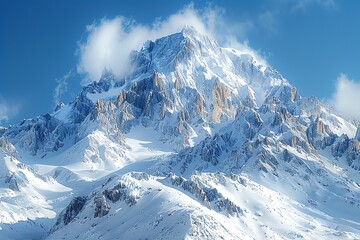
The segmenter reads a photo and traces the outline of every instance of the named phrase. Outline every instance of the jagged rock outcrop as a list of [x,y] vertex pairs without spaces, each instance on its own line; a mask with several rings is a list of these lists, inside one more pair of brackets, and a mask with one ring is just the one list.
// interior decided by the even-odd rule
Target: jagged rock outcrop
[[8,155],[15,157],[16,155],[16,150],[15,146],[14,146],[10,143],[6,137],[0,137],[0,147],[3,153],[7,154]]
[[10,128],[5,132],[3,136],[10,140],[14,145],[18,146],[22,149],[29,151],[33,156],[39,153],[43,153],[56,151],[64,145],[64,141],[66,137],[72,135],[72,131],[73,127],[67,124],[63,123],[54,117],[49,114],[44,114],[46,115],[40,116],[36,119],[23,120],[19,125],[15,125]]
[[75,219],[75,218],[83,209],[86,203],[87,199],[87,198],[83,196],[73,198],[65,210],[60,213],[55,224],[49,232],[50,233],[54,232],[63,226],[67,225],[68,224]]
[[226,198],[215,188],[210,188],[200,184],[198,179],[193,177],[188,180],[181,176],[177,176],[173,174],[169,176],[171,184],[175,186],[178,186],[192,194],[201,201],[205,203],[208,208],[213,208],[218,211],[224,211],[231,216],[239,216],[243,214],[243,210],[233,202]]
[[110,206],[108,204],[104,195],[99,195],[101,196],[96,196],[94,199],[95,208],[94,213],[94,218],[101,217],[102,217],[108,214],[110,209]]
[[320,148],[324,149],[324,148],[333,144],[335,140],[336,137],[332,132],[329,127],[322,122],[318,116],[315,121],[311,124],[310,125],[307,130],[307,135],[309,143],[313,145],[316,148]]
[[9,189],[13,190],[14,191],[20,191],[20,190],[19,186],[18,181],[15,175],[13,173],[11,174],[6,176],[5,179],[5,183],[8,183],[9,185]]
[[[145,44],[141,50],[132,52],[130,58],[132,67],[123,79],[105,69],[101,79],[86,86],[73,102],[61,106],[53,113],[26,120],[7,129],[0,128],[0,183],[3,187],[1,192],[0,219],[9,223],[22,221],[31,224],[33,220],[43,229],[41,218],[55,219],[57,213],[57,221],[47,238],[91,239],[172,238],[246,239],[251,238],[358,238],[359,192],[358,174],[360,167],[360,130],[356,131],[354,123],[336,115],[332,110],[316,98],[302,98],[296,89],[274,69],[260,64],[248,53],[229,48],[222,48],[212,40],[188,26],[181,32]],[[71,194],[87,196],[75,198],[65,207]],[[20,206],[21,200],[29,205]],[[59,215],[58,208],[65,208]]]
[[103,195],[108,199],[114,203],[114,202],[123,201],[129,206],[133,206],[136,202],[136,200],[134,196],[128,194],[128,189],[126,185],[122,182],[120,182],[111,189],[107,189],[103,191]]

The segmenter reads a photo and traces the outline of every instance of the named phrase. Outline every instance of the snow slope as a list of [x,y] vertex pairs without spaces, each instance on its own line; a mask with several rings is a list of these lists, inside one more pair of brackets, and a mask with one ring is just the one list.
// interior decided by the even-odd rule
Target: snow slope
[[149,41],[138,51],[132,53],[132,69],[125,78],[119,79],[107,70],[99,81],[86,86],[72,102],[58,107],[54,113],[40,116],[0,130],[0,239],[261,239],[360,239],[360,136],[356,123],[340,116],[316,98],[303,98],[296,89],[273,68],[261,65],[250,55],[234,49],[220,47],[215,41],[199,33],[193,27],[185,27],[182,32],[161,38],[153,42]]

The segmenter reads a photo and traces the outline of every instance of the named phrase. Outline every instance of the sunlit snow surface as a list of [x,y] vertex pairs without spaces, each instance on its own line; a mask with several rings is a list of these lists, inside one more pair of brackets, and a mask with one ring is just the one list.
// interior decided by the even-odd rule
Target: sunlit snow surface
[[[360,165],[356,123],[340,117],[315,98],[301,98],[294,87],[271,67],[258,64],[252,56],[234,49],[221,48],[213,41],[187,27],[183,32],[148,43],[133,56],[138,65],[121,84],[115,86],[114,79],[89,86],[73,101],[52,114],[24,121],[7,129],[0,128],[0,239],[360,239]],[[70,205],[76,197],[84,197],[80,204]],[[221,117],[214,119],[215,104]],[[138,118],[133,117],[142,110]]]

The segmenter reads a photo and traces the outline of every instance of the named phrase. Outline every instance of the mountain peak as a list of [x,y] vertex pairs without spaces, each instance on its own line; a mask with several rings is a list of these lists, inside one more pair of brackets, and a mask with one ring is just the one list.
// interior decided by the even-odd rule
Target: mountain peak
[[180,33],[185,37],[195,37],[200,36],[205,34],[200,33],[196,28],[190,25],[185,25],[182,29]]
[[[32,238],[38,239],[50,230],[45,239],[99,239],[166,238],[225,239],[302,238],[360,238],[360,228],[358,222],[360,198],[359,177],[360,143],[353,139],[357,128],[353,124],[335,115],[316,99],[303,99],[292,85],[271,67],[261,68],[250,54],[230,48],[222,48],[214,40],[190,26],[185,26],[182,31],[156,40],[146,42],[141,50],[131,53],[132,68],[126,77],[118,80],[112,72],[105,69],[100,80],[87,85],[74,101],[60,107],[54,114],[26,120],[8,129],[0,129],[0,212],[0,223],[22,222],[20,226],[32,226],[19,231],[19,240],[33,231],[34,226],[39,226],[39,233]],[[2,232],[14,233],[12,224],[0,225]],[[360,140],[360,128],[355,137]]]

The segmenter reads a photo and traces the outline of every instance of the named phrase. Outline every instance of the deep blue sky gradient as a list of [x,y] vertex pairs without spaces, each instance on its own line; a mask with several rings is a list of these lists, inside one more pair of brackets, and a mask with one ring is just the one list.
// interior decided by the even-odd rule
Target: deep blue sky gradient
[[[183,8],[190,1],[169,1],[163,0],[141,1],[69,1],[18,1],[2,0],[0,4],[0,98],[9,103],[15,102],[20,105],[20,112],[8,121],[1,124],[6,125],[47,112],[53,112],[53,91],[57,84],[55,79],[60,78],[71,69],[75,70],[79,59],[76,53],[78,42],[86,38],[86,26],[102,18],[112,18],[119,15],[134,19],[142,24],[150,24],[158,17],[165,18]],[[211,4],[224,8],[228,21],[240,21],[249,20],[254,22],[254,27],[247,32],[245,36],[239,36],[240,40],[248,39],[251,47],[264,53],[268,58],[268,62],[287,78],[305,96],[313,95],[326,99],[330,98],[335,88],[335,81],[340,73],[346,73],[351,79],[360,80],[360,14],[360,1],[335,1],[335,6],[330,8],[316,2],[310,3],[302,10],[294,10],[295,1],[275,0],[229,1],[212,1]],[[65,103],[81,90],[80,81],[82,76],[76,75],[69,80],[69,92],[64,98]],[[208,5],[208,1],[195,1],[195,8],[202,9]],[[270,21],[260,21],[260,16],[267,12],[271,13]]]

